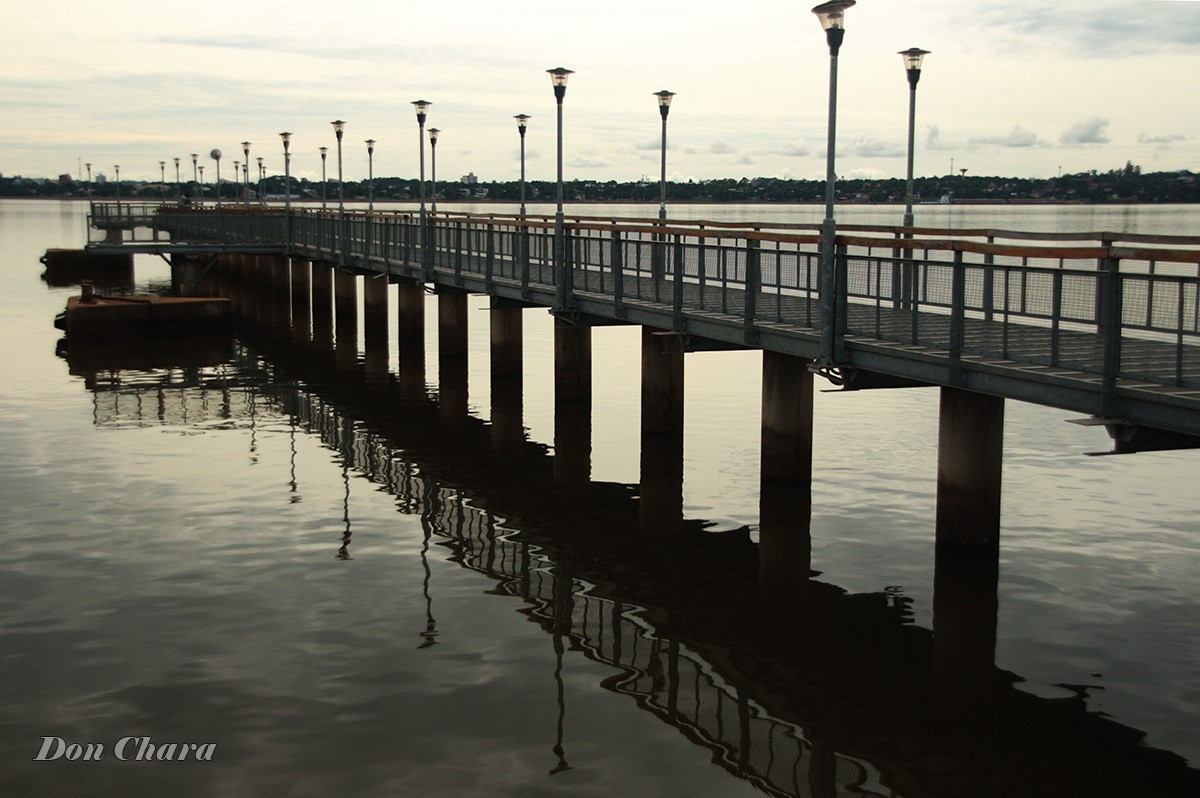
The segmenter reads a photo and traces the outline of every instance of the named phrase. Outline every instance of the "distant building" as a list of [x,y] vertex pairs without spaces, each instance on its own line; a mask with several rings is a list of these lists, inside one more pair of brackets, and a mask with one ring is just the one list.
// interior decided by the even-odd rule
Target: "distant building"
[[460,183],[468,185],[474,185],[478,183],[478,177],[472,172],[465,175],[460,178]]
[[74,181],[71,175],[65,173],[58,176],[58,185],[61,187],[69,187],[73,185]]

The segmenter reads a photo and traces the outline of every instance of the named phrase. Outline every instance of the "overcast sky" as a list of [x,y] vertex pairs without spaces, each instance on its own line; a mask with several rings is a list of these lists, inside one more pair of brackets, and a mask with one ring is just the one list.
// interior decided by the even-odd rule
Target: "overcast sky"
[[[160,160],[183,157],[185,180],[191,173],[190,153],[199,152],[212,177],[211,148],[224,150],[223,171],[242,156],[240,141],[252,141],[251,157],[264,156],[269,173],[283,172],[279,131],[293,131],[294,173],[320,178],[319,146],[335,146],[330,120],[347,120],[344,165],[347,180],[367,177],[366,138],[377,139],[374,175],[416,177],[418,132],[411,100],[433,101],[427,125],[442,129],[437,152],[439,180],[474,172],[484,181],[519,177],[519,140],[513,114],[532,114],[527,141],[528,178],[554,179],[555,104],[546,69],[562,65],[573,70],[564,107],[566,179],[657,179],[661,125],[652,91],[677,91],[669,120],[668,174],[675,180],[766,176],[824,178],[829,52],[810,3],[767,0],[720,4],[618,0],[549,4],[462,0],[344,0],[340,4],[290,0],[129,1],[57,0],[9,6],[0,61],[0,174],[42,176],[79,173],[82,162],[109,176],[117,163],[124,179],[158,179]],[[930,50],[917,95],[916,175],[936,175],[966,167],[968,174],[1045,177],[1091,169],[1108,170],[1132,161],[1148,171],[1200,168],[1200,3],[1193,0],[1060,0],[1056,2],[973,0],[861,0],[848,13],[839,69],[837,172],[844,177],[904,177],[908,91],[898,51],[915,46]]]

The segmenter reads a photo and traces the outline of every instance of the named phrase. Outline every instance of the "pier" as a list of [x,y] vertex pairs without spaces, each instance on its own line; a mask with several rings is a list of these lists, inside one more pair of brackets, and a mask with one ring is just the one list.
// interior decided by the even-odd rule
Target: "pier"
[[[1004,399],[1015,399],[1060,408],[1108,429],[1119,453],[1200,446],[1200,237],[1026,233],[1013,231],[841,226],[832,280],[821,281],[819,227],[575,216],[567,218],[558,249],[551,217],[436,213],[423,226],[415,212],[176,206],[94,203],[90,221],[98,239],[86,248],[91,254],[146,253],[168,257],[180,293],[196,293],[206,281],[253,286],[257,297],[232,298],[267,314],[263,294],[286,300],[290,318],[312,326],[313,338],[363,323],[368,336],[394,333],[401,355],[401,382],[423,380],[423,291],[437,293],[439,371],[448,398],[465,368],[466,293],[490,295],[493,383],[519,381],[522,309],[547,307],[555,316],[556,477],[564,487],[586,478],[591,381],[590,348],[592,327],[628,323],[642,328],[642,461],[651,460],[667,486],[681,479],[686,354],[697,350],[763,350],[762,481],[806,502],[812,473],[813,376],[820,375],[844,390],[938,387],[940,397],[936,542],[945,547],[993,550],[999,545]],[[643,497],[641,511],[650,518],[674,517],[675,490]]]

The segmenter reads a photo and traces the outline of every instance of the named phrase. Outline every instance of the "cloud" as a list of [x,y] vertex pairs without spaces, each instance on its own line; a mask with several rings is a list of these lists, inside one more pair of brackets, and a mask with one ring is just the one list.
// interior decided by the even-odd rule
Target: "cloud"
[[[635,143],[634,147],[636,150],[649,151],[657,151],[661,150],[662,142],[660,138],[654,138]],[[668,147],[670,150],[670,146],[668,142]]]
[[1007,134],[971,138],[967,141],[969,146],[995,146],[1013,148],[1021,148],[1037,146],[1041,146],[1045,144],[1035,133],[1022,128],[1018,125],[1014,125]]
[[1139,133],[1137,137],[1137,142],[1143,144],[1163,144],[1188,140],[1187,136],[1176,134],[1154,136],[1143,133]]
[[898,143],[879,140],[867,135],[863,135],[855,138],[847,148],[850,154],[866,158],[889,157],[903,157],[906,153],[906,147]]
[[1060,143],[1067,144],[1099,144],[1108,143],[1110,140],[1104,131],[1109,123],[1108,119],[1097,117],[1091,117],[1075,123],[1066,129],[1059,138]]
[[569,165],[576,168],[602,168],[612,166],[611,162],[601,157],[593,156],[585,156],[581,155],[572,159]]
[[740,164],[748,165],[749,164],[753,164],[756,162],[748,154],[744,154],[735,160],[735,163]]
[[710,145],[709,152],[712,154],[728,154],[733,153],[737,150],[733,146],[722,140],[716,140]]
[[[1141,3],[1133,14],[1127,3],[1110,0],[1063,0],[1053,5],[1021,4],[1017,13],[1011,5],[999,4],[986,8],[974,3],[960,11],[953,22],[962,29],[962,36],[989,48],[992,54],[1006,53],[1018,46],[1022,51],[1035,49],[1056,57],[1065,52],[1086,57],[1112,57],[1116,51],[1125,55],[1155,53],[1171,50],[1191,52],[1200,42],[1200,2]],[[979,30],[979,36],[972,35],[971,30]]]
[[963,146],[958,142],[953,142],[943,141],[940,136],[940,131],[938,125],[927,125],[926,148],[934,150],[950,150],[959,149]]
[[811,148],[801,139],[789,139],[783,145],[779,153],[780,155],[797,157],[806,156],[811,153]]

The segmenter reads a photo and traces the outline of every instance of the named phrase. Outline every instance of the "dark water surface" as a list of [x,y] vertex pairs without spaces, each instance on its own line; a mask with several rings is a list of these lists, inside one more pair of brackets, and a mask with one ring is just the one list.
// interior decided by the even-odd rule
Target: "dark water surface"
[[[1091,459],[1082,453],[1111,448],[1104,433],[1063,423],[1066,413],[1009,401],[1006,414],[1003,521],[997,590],[986,562],[939,563],[939,635],[933,633],[936,390],[817,394],[812,514],[760,515],[758,475],[760,362],[757,352],[688,355],[683,526],[668,530],[640,524],[639,333],[634,327],[594,330],[589,485],[567,489],[556,482],[551,320],[543,310],[525,311],[524,437],[501,441],[491,422],[486,300],[473,297],[466,410],[451,401],[463,388],[437,369],[435,300],[428,301],[426,392],[405,384],[394,337],[382,361],[361,333],[315,344],[281,326],[245,325],[234,339],[186,347],[57,352],[53,317],[77,289],[47,287],[37,258],[49,247],[82,245],[85,208],[77,203],[0,201],[0,330],[5,338],[0,412],[0,795],[300,795],[595,796],[875,795],[888,796],[1200,794],[1200,502],[1195,451]],[[920,220],[929,225],[1189,233],[1200,228],[1200,207],[928,208]],[[812,579],[777,578],[758,546],[763,525],[812,535]],[[216,744],[211,762],[118,761],[120,739],[149,736],[153,744]],[[46,736],[105,746],[102,760],[33,762]],[[705,207],[672,212],[704,218],[735,214],[813,222],[820,209]],[[159,288],[170,274],[162,260],[138,256],[137,288]],[[891,222],[896,209],[847,208],[848,221]]]

